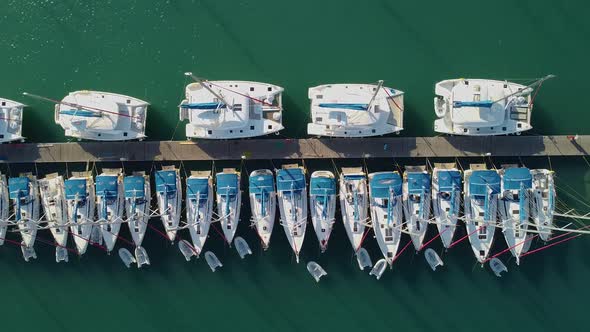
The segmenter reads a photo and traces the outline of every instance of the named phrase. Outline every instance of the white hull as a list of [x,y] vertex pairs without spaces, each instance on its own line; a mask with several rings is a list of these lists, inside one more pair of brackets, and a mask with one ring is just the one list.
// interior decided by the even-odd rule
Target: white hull
[[139,247],[142,243],[147,229],[150,216],[150,208],[151,190],[149,177],[141,176],[144,177],[144,186],[143,195],[139,197],[133,197],[133,194],[126,196],[124,206],[125,207],[126,221],[130,231],[132,239],[135,245]]
[[539,233],[539,238],[544,241],[548,241],[551,236],[551,229],[553,226],[553,217],[555,208],[556,194],[553,176],[553,172],[548,170],[541,169],[531,170],[533,178],[533,187],[531,205],[531,215]]
[[96,193],[98,221],[107,252],[111,252],[114,248],[123,222],[124,204],[124,197],[123,178],[122,174],[116,174],[116,175],[104,173],[96,177],[97,185],[102,176],[108,176],[112,182],[116,181],[116,194],[112,196],[107,197],[97,189]]
[[[250,190],[249,195],[252,218],[251,220],[261,241],[263,249],[268,249],[276,217],[277,194],[274,186],[273,173],[269,170],[255,170],[249,175],[250,181]],[[258,184],[256,188],[260,192],[253,192],[252,182],[256,180],[255,178],[262,175],[269,178],[272,183],[272,188],[263,188]]]
[[111,93],[95,91],[77,91],[71,93],[63,99],[61,104],[55,105],[55,122],[63,128],[66,136],[82,139],[98,141],[119,141],[139,139],[145,138],[145,125],[148,103],[133,97]]
[[[325,252],[327,249],[328,243],[335,221],[336,203],[337,199],[335,189],[332,194],[321,193],[319,194],[314,194],[312,189],[310,186],[309,196],[309,200],[311,215],[311,221],[320,245],[321,252]],[[316,171],[311,175],[312,181],[315,178],[325,177],[335,181],[334,175],[330,172],[324,171]]]
[[[186,206],[186,213],[187,223],[194,249],[198,257],[202,251],[208,236],[209,231],[212,220],[213,210],[213,185],[211,177],[207,177],[207,193],[193,193],[197,196],[190,196],[190,193],[187,193]],[[189,179],[193,178],[192,175]]]
[[[449,248],[453,240],[456,230],[459,217],[462,198],[462,189],[460,185],[458,185],[454,188],[443,188],[439,187],[439,170],[435,167],[433,171],[432,200],[432,209],[439,235],[444,247]],[[443,170],[446,171],[457,172],[459,175],[457,168]]]
[[24,105],[20,103],[6,99],[0,98],[0,143],[25,140],[21,133],[22,129],[22,122]]
[[66,198],[67,209],[70,226],[70,232],[72,233],[74,242],[79,255],[83,255],[87,250],[93,227],[99,227],[93,225],[95,222],[95,197],[94,182],[91,176],[86,177],[71,177],[70,180],[81,179],[86,179],[85,197],[70,198]]
[[176,237],[177,231],[179,224],[182,208],[181,204],[182,202],[182,197],[180,177],[179,171],[173,168],[175,177],[174,184],[175,182],[175,189],[170,191],[164,191],[159,188],[157,188],[156,194],[159,214],[167,236],[170,241],[174,241]]
[[294,165],[284,165],[282,169],[277,172],[277,192],[280,215],[280,220],[290,245],[295,255],[296,262],[299,263],[299,256],[304,241],[307,223],[307,185],[305,181],[305,171],[302,167]]
[[428,176],[423,178],[424,182],[428,178],[428,188],[422,186],[424,189],[419,192],[410,192],[409,188],[408,177],[409,177],[408,166],[404,174],[403,189],[403,195],[404,211],[406,222],[406,228],[409,233],[415,249],[420,250],[422,246],[430,219],[431,199],[430,178],[427,172],[425,171],[420,172],[419,174]]
[[[382,254],[388,265],[391,265],[397,254],[402,235],[403,219],[403,202],[402,195],[393,196],[393,192],[388,198],[377,198],[369,185],[370,199],[370,205],[371,217],[376,239]],[[369,175],[369,182],[374,175],[379,173],[373,173]],[[391,214],[389,213],[391,207]]]
[[[240,180],[240,173],[232,170],[230,174],[237,174],[237,183],[232,183],[232,187],[222,187],[219,180],[219,175],[228,173],[218,173],[216,198],[217,217],[219,220],[226,242],[230,247],[236,233],[240,218],[241,201]],[[229,193],[230,190],[235,190],[235,194],[225,195],[220,194],[220,191],[225,191],[226,189]]]
[[17,223],[22,239],[24,246],[28,248],[32,248],[35,242],[39,220],[40,204],[39,189],[37,179],[30,175],[29,190],[29,194],[26,196],[21,196],[19,204],[15,198],[13,201]]
[[4,240],[6,236],[8,226],[9,212],[10,201],[9,197],[8,186],[5,175],[0,173],[0,245],[4,245]]
[[[45,217],[51,232],[58,246],[63,248],[67,246],[68,234],[68,226],[64,226],[68,221],[67,207],[64,188],[64,181],[62,176],[48,175],[45,179],[39,180],[40,194]],[[58,258],[57,254],[58,250],[56,252],[56,259]]]
[[346,175],[359,175],[363,178],[350,179],[346,179],[344,174],[341,174],[339,182],[340,210],[341,208],[343,224],[353,249],[356,252],[362,244],[364,234],[366,226],[369,220],[368,215],[368,196],[366,175],[362,173]]

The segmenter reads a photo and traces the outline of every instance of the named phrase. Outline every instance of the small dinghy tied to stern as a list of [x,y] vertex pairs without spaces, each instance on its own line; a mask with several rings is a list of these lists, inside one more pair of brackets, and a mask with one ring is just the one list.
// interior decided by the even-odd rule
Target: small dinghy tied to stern
[[146,251],[143,247],[139,246],[135,248],[135,256],[138,268],[139,268],[143,265],[150,265],[150,261]]
[[190,261],[193,256],[196,256],[196,252],[192,247],[190,243],[186,240],[182,240],[178,242],[178,246],[180,251],[183,255],[185,257],[186,261]]
[[371,275],[375,276],[377,280],[381,280],[380,279],[386,269],[387,265],[387,260],[383,258],[376,262],[376,263],[370,272],[369,275]]
[[444,264],[442,260],[439,256],[433,249],[429,248],[427,250],[426,248],[424,255],[427,262],[429,264],[433,271],[436,271],[437,266],[444,266]]
[[327,272],[317,263],[313,261],[309,261],[307,265],[307,269],[308,271],[316,281],[316,282],[320,282],[321,277],[327,275]]
[[358,265],[360,270],[363,270],[368,267],[372,267],[372,262],[369,254],[365,248],[360,248],[356,253],[356,257]]
[[212,252],[211,251],[207,251],[206,253],[205,251],[205,258],[208,264],[212,271],[213,272],[215,272],[217,268],[222,267],[223,265],[219,260],[216,255]]
[[56,262],[65,261],[63,262],[68,262],[69,258],[68,253],[68,251],[66,247],[56,246]]
[[120,258],[127,268],[130,268],[131,264],[137,263],[135,258],[131,253],[130,251],[124,248],[120,248],[118,251],[119,256]]
[[24,260],[28,263],[31,258],[33,259],[37,259],[37,256],[33,246],[27,247],[24,242],[21,242],[21,249]]
[[241,259],[244,259],[246,255],[250,255],[253,253],[252,252],[247,242],[241,237],[236,237],[234,240],[234,244],[237,251]]
[[502,272],[508,272],[508,270],[507,268],[500,259],[496,258],[492,258],[489,263],[489,265],[492,270],[497,277],[501,277]]

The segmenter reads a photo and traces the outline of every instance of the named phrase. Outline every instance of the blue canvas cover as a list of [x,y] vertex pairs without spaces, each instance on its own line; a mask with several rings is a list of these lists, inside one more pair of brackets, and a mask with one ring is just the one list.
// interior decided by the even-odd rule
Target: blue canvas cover
[[14,178],[9,178],[9,195],[11,199],[15,199],[28,196],[29,194],[29,187],[30,179],[27,177],[18,177]]
[[289,191],[293,190],[296,191],[304,189],[306,185],[305,178],[302,168],[290,168],[288,169],[281,169],[277,171],[277,187],[278,191]]
[[407,172],[408,192],[411,194],[420,194],[424,191],[430,191],[431,185],[431,181],[430,174],[421,172]]
[[369,183],[371,189],[371,193],[372,197],[377,198],[389,198],[391,194],[390,195],[390,190],[393,190],[393,196],[397,196],[402,194],[402,181],[401,177],[398,173],[394,172],[389,172],[385,173],[380,173],[373,175]]
[[336,191],[336,178],[320,177],[315,177],[310,179],[310,195],[335,195]]
[[101,117],[103,116],[99,113],[101,112],[86,110],[79,110],[74,109],[70,110],[63,110],[59,112],[60,114],[81,117]]
[[206,102],[204,103],[194,103],[182,104],[181,107],[184,108],[190,109],[207,110],[214,110],[218,108],[223,108],[226,106],[222,103],[216,102]]
[[255,194],[258,198],[263,192],[265,193],[274,192],[275,190],[274,178],[272,174],[258,174],[260,175],[250,176],[249,179],[249,190],[250,194]]
[[368,104],[348,103],[321,103],[320,102],[319,107],[323,108],[338,109],[344,109],[362,111],[366,111],[368,107]]
[[142,176],[126,176],[123,182],[125,194],[125,198],[143,198],[145,194],[145,178]]
[[189,198],[196,199],[198,194],[199,195],[198,199],[203,198],[207,199],[209,192],[209,183],[208,178],[187,178],[187,197]]
[[530,170],[527,168],[521,167],[523,168],[509,168],[505,170],[503,176],[502,180],[504,185],[504,190],[517,190],[521,189],[521,185],[526,189],[532,188],[532,176]]
[[239,191],[238,185],[239,181],[238,174],[232,173],[219,173],[216,175],[217,191],[219,195],[232,197],[237,195]]
[[471,196],[486,196],[490,189],[492,194],[498,194],[500,191],[500,177],[496,171],[492,170],[477,170],[472,172],[471,176],[469,178],[469,190]]
[[64,181],[66,199],[85,199],[87,196],[87,183],[86,179],[69,179]]
[[176,186],[176,178],[177,174],[175,170],[161,170],[156,172],[155,180],[156,182],[156,188],[157,192],[164,193],[175,193],[177,189]]
[[457,170],[441,170],[437,172],[438,176],[438,184],[440,192],[451,191],[456,190],[462,188],[462,182],[461,173]]
[[118,194],[118,175],[100,175],[96,177],[96,185],[95,183],[96,191],[96,195],[100,197],[107,198],[117,198]]

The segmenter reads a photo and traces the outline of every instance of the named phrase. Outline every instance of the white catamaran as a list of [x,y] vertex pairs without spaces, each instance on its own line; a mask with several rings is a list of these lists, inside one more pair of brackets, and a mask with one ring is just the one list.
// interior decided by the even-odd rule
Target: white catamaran
[[367,178],[366,172],[361,168],[342,168],[339,181],[339,189],[340,207],[342,215],[343,224],[351,244],[355,252],[360,249],[363,239],[366,226],[369,222],[368,209],[368,201]]
[[64,182],[65,189],[65,193],[70,229],[79,255],[85,254],[93,229],[95,221],[95,191],[93,178],[91,172],[72,172],[72,176]]
[[291,164],[287,165],[283,165],[282,169],[278,170],[276,174],[277,182],[278,201],[282,225],[296,258],[297,264],[299,261],[299,256],[304,240],[307,222],[307,186],[305,176],[305,169],[297,164]]
[[208,236],[210,226],[212,221],[214,196],[213,185],[213,180],[210,171],[192,171],[190,175],[186,180],[186,213],[187,223],[192,241],[194,250],[196,251],[196,255],[199,256],[204,246]]
[[239,81],[210,81],[198,78],[190,73],[184,74],[191,77],[195,82],[186,86],[186,99],[180,103],[180,120],[188,120],[189,122],[186,126],[186,138],[227,139],[253,137],[276,133],[284,128],[282,124],[282,96],[283,88],[275,85],[257,82]]
[[14,213],[17,225],[20,231],[22,238],[22,244],[24,248],[33,248],[35,242],[39,220],[40,204],[38,183],[36,177],[30,173],[22,173],[17,177],[9,179],[9,193],[14,205]]
[[529,243],[528,235],[528,229],[530,214],[532,179],[531,173],[529,169],[524,167],[518,167],[515,165],[504,165],[500,172],[501,179],[500,214],[502,227],[502,231],[512,254],[516,259],[516,263],[519,264],[521,254],[527,251]]
[[171,242],[175,240],[181,214],[182,195],[179,170],[174,166],[163,166],[161,170],[157,171],[155,175],[156,188],[156,192],[159,214],[168,238]]
[[489,256],[490,249],[493,244],[495,231],[497,224],[499,197],[501,186],[501,180],[497,170],[488,170],[485,164],[471,164],[469,170],[464,171],[464,212],[466,228],[471,246],[475,256],[479,263],[483,264]]
[[0,245],[3,245],[6,235],[8,227],[9,221],[9,210],[10,202],[8,186],[5,174],[0,174]]
[[62,101],[56,101],[36,95],[25,94],[34,98],[55,102],[55,122],[63,128],[66,136],[82,139],[101,141],[120,141],[137,139],[141,140],[145,138],[145,131],[148,103],[142,100],[129,96],[105,92],[84,90],[69,93]]
[[267,169],[261,169],[250,172],[249,179],[249,194],[252,218],[252,224],[256,229],[258,235],[261,241],[263,249],[268,249],[269,244],[276,217],[276,206],[277,196],[274,177],[272,171]]
[[478,136],[518,134],[531,129],[531,113],[533,105],[533,99],[532,95],[536,88],[539,88],[542,82],[555,76],[548,75],[527,86],[511,82],[483,79],[452,79],[439,82],[435,85],[434,109],[438,119],[434,123],[434,131],[442,133],[456,135]]
[[402,179],[398,172],[378,172],[369,174],[370,209],[371,213],[373,227],[378,244],[385,259],[387,264],[391,265],[397,253],[401,238],[403,222],[403,200]]
[[391,133],[397,133],[403,130],[403,117],[404,109],[403,92],[383,86],[383,80],[375,84],[332,84],[316,86],[309,89],[308,96],[311,101],[311,108],[312,122],[308,124],[308,134],[315,136],[348,137],[362,137],[383,135]]
[[102,173],[96,177],[96,194],[98,218],[99,226],[108,252],[112,251],[116,243],[121,226],[123,222],[124,204],[123,174],[121,169],[103,169]]
[[0,98],[0,143],[15,141],[24,141],[24,138],[21,133],[22,129],[23,110],[25,105],[11,100]]
[[241,199],[241,192],[240,188],[241,178],[241,174],[234,169],[228,168],[219,173],[216,174],[216,192],[217,216],[220,222],[226,242],[231,246],[234,237],[237,229],[240,217]]
[[555,210],[556,196],[556,191],[554,183],[554,172],[546,169],[531,169],[532,179],[532,189],[533,195],[531,203],[531,215],[533,220],[536,225],[540,239],[547,242],[551,236],[551,229],[553,226],[553,218]]
[[328,243],[335,221],[336,203],[337,199],[336,188],[336,180],[334,174],[329,171],[316,171],[311,174],[309,194],[309,201],[311,213],[311,220],[320,245],[321,252],[325,252],[327,248]]
[[433,170],[432,187],[432,197],[433,213],[439,234],[444,247],[449,248],[453,240],[459,218],[462,199],[462,175],[454,163],[445,164],[436,162]]
[[65,194],[64,181],[63,177],[55,173],[47,174],[44,179],[39,180],[40,195],[45,217],[47,223],[56,243],[56,262],[64,261],[68,261],[67,241],[68,239],[68,214]]
[[422,246],[430,218],[431,196],[431,178],[425,166],[406,166],[403,178],[403,194],[404,210],[406,221],[406,226],[411,238],[413,244],[416,250],[420,250]]

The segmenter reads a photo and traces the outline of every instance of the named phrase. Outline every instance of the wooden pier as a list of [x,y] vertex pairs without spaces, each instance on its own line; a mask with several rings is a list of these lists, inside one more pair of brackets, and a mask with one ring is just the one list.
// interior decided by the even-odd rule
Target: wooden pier
[[277,159],[314,159],[420,157],[469,157],[486,155],[495,156],[587,156],[590,149],[590,135],[582,135],[574,137],[568,136],[503,136],[481,137],[444,136],[434,137],[388,137],[366,138],[329,138],[281,139],[269,138],[234,140],[164,141],[45,143],[0,144],[0,162],[11,163],[48,163],[100,161],[180,161],[230,160],[249,159],[254,160]]

